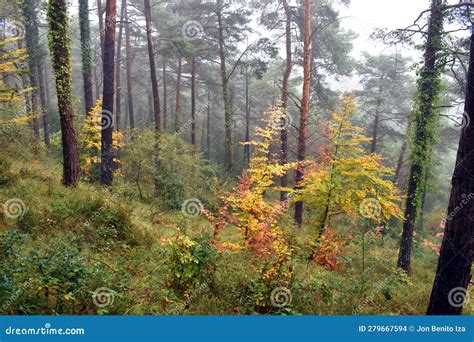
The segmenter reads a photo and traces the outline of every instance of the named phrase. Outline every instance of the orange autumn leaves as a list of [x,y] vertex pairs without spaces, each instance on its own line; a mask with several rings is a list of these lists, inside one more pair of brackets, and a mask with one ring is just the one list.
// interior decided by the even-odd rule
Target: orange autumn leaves
[[[346,239],[341,237],[342,233],[330,228],[333,223],[332,218],[342,214],[354,221],[361,219],[359,208],[365,198],[374,198],[380,205],[380,215],[372,221],[383,222],[393,217],[401,218],[402,214],[399,205],[400,197],[394,184],[388,179],[392,174],[392,170],[384,166],[380,155],[367,153],[363,145],[371,140],[362,134],[362,129],[355,126],[350,122],[350,117],[355,109],[355,102],[352,96],[345,96],[340,103],[341,110],[331,114],[331,120],[321,131],[327,140],[315,160],[306,162],[306,171],[302,189],[296,192],[292,189],[281,189],[274,182],[287,171],[296,167],[296,163],[280,164],[277,155],[271,153],[270,145],[278,141],[280,129],[275,123],[284,120],[285,114],[280,107],[273,107],[266,115],[265,128],[258,128],[256,134],[260,140],[249,143],[255,147],[255,152],[248,169],[243,171],[238,183],[231,192],[221,197],[222,203],[218,218],[214,220],[215,226],[214,241],[224,226],[231,224],[238,228],[243,241],[257,256],[291,256],[291,247],[284,235],[281,225],[282,219],[286,214],[287,204],[274,199],[273,192],[283,190],[290,192],[291,201],[303,200],[311,212],[307,220],[307,227],[315,230],[314,238],[318,247],[314,254],[314,260],[330,269],[341,269],[337,259],[342,253]],[[318,232],[320,225],[322,230]]]

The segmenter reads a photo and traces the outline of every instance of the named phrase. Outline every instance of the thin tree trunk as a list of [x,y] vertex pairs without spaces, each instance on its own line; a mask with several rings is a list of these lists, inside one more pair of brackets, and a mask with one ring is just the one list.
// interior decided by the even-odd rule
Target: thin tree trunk
[[114,72],[115,38],[116,14],[116,0],[106,0],[106,19],[103,55],[103,95],[102,120],[101,157],[102,161],[101,170],[101,184],[106,185],[111,185],[113,180],[113,154],[112,145],[113,143],[112,136],[114,125],[113,126],[114,106]]
[[[283,0],[283,4],[286,18],[285,20],[286,24],[285,28],[286,52],[286,65],[282,87],[282,105],[287,117],[286,122],[281,131],[281,153],[280,162],[282,165],[288,163],[288,124],[288,107],[289,85],[289,81],[291,74],[293,64],[292,59],[292,41],[291,30],[292,16],[291,11],[288,5],[287,0]],[[288,173],[286,170],[284,174],[280,179],[280,184],[282,188],[288,187]],[[280,201],[287,201],[288,195],[286,191],[280,191]]]
[[80,170],[75,128],[74,127],[74,114],[72,104],[72,76],[70,72],[71,68],[71,57],[69,48],[68,33],[68,25],[67,4],[66,0],[50,0],[48,4],[49,44],[52,63],[56,80],[56,86],[61,129],[63,152],[63,183],[67,186],[75,186],[79,180]]
[[193,153],[197,152],[196,151],[196,86],[195,82],[196,76],[196,58],[195,53],[192,57],[191,70],[191,142],[193,149]]
[[182,58],[183,57],[179,56],[178,61],[177,77],[176,81],[175,100],[175,132],[179,131],[181,123],[181,86],[182,64]]
[[207,102],[207,114],[206,133],[206,144],[207,158],[210,159],[210,117],[211,107],[210,94],[210,90],[208,87]]
[[[447,219],[435,277],[427,313],[429,315],[460,315],[464,304],[468,302],[467,291],[471,276],[471,271],[474,249],[474,176],[474,126],[472,123],[462,130],[458,149],[456,165],[452,179],[452,186],[448,209],[451,219]],[[466,96],[464,112],[470,117],[474,117],[474,31],[472,31],[470,39],[470,60],[467,78]]]
[[93,89],[91,72],[92,66],[91,48],[90,37],[90,26],[89,15],[88,0],[79,0],[79,15],[80,33],[81,49],[82,69],[85,107],[86,115],[88,115],[93,107]]
[[[151,13],[149,0],[144,0],[145,15],[147,35],[147,41],[149,60],[150,70],[150,74],[152,86],[153,100],[153,104],[155,124],[155,161],[156,173],[158,174],[160,166],[159,161],[159,143],[161,124],[161,113],[159,95],[158,84],[157,80],[155,63],[153,46],[152,33]],[[155,196],[159,196],[160,192],[158,181],[155,176]]]
[[224,29],[222,17],[222,0],[218,0],[217,18],[218,24],[218,37],[219,51],[221,75],[222,83],[223,99],[225,111],[225,125],[226,139],[225,143],[226,159],[226,171],[229,176],[233,168],[233,147],[232,140],[233,118],[233,110],[229,91],[227,70],[226,69],[225,46],[224,33]]
[[103,58],[104,42],[105,30],[104,26],[103,13],[102,1],[100,0],[96,0],[98,14],[99,28],[100,46],[101,54],[101,58]]
[[168,125],[167,100],[168,95],[167,92],[167,83],[166,64],[166,60],[167,59],[163,58],[162,66],[163,80],[163,127],[166,131]]
[[250,102],[249,85],[249,81],[248,64],[246,64],[245,67],[245,137],[244,154],[245,164],[248,166],[250,163],[250,143],[249,145],[250,139]]
[[43,119],[43,124],[44,142],[47,149],[50,150],[51,147],[50,142],[49,114],[45,90],[45,82],[43,78],[44,77],[43,72],[43,65],[40,59],[38,62],[38,68],[37,72],[38,78],[38,84],[41,106],[42,113]]
[[409,178],[404,222],[397,267],[408,273],[410,272],[410,268],[413,233],[421,201],[421,196],[423,185],[423,179],[430,157],[431,146],[434,142],[434,137],[430,137],[433,133],[433,127],[437,119],[437,114],[433,104],[438,96],[440,79],[439,72],[436,65],[437,55],[441,45],[441,37],[443,26],[442,0],[432,0],[431,14],[428,31],[425,54],[424,58],[425,62],[417,84],[418,89],[417,93],[419,98],[417,103],[413,143]]
[[126,51],[126,65],[127,87],[127,96],[128,98],[127,105],[130,127],[133,130],[135,127],[135,121],[133,99],[133,91],[132,72],[131,68],[132,62],[132,58],[130,44],[130,33],[128,11],[127,6],[127,2],[128,1],[124,0],[122,4],[124,9],[125,27]]
[[[304,35],[303,58],[303,78],[304,78],[301,104],[300,119],[297,159],[299,164],[295,172],[295,190],[301,189],[301,184],[304,174],[304,165],[306,150],[307,128],[310,105],[311,64],[311,25],[310,4],[310,0],[305,0]],[[297,225],[301,227],[303,218],[303,201],[299,201],[295,203],[295,209],[294,218]]]
[[115,96],[115,105],[116,111],[115,116],[116,118],[115,127],[117,131],[120,130],[121,124],[121,64],[121,52],[122,42],[123,24],[125,15],[124,12],[126,5],[126,0],[122,0],[121,7],[121,13],[119,25],[119,29],[117,41],[117,49],[115,63],[116,63],[115,68],[115,85],[116,89]]
[[377,148],[378,139],[378,135],[380,116],[380,112],[382,104],[382,99],[380,98],[382,95],[382,86],[379,86],[379,98],[378,96],[376,107],[374,121],[373,125],[372,140],[371,144],[370,153],[375,153]]
[[400,154],[398,159],[394,177],[393,180],[394,183],[398,182],[398,179],[400,175],[401,169],[403,165],[403,161],[405,156],[408,145],[408,141],[412,123],[410,119],[408,124],[407,131],[405,135],[405,137],[400,150]]

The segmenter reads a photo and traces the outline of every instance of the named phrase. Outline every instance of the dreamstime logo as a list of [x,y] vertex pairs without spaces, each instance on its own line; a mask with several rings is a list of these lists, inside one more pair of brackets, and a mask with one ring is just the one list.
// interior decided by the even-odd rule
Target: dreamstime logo
[[204,30],[202,25],[200,22],[192,20],[185,23],[182,27],[182,34],[185,39],[190,40],[195,40],[201,37]]
[[277,287],[271,292],[270,299],[272,305],[279,308],[285,307],[291,303],[292,299],[291,291],[288,288],[284,287]]
[[379,219],[381,214],[381,205],[379,201],[377,199],[373,198],[367,198],[361,201],[359,208],[359,211],[362,217],[369,219]]
[[17,198],[13,198],[6,201],[3,206],[4,215],[8,218],[15,219],[20,217],[24,215],[26,211],[26,207],[24,202],[21,199]]
[[1,31],[3,36],[7,39],[16,38],[23,38],[25,34],[25,28],[22,22],[15,20],[8,19],[6,24]]
[[454,128],[460,131],[461,131],[466,128],[470,125],[470,121],[471,121],[469,114],[465,112],[463,112],[462,118],[460,123],[456,123]]
[[106,110],[102,110],[100,118],[100,121],[94,121],[94,126],[102,128],[101,129],[101,130],[105,130],[113,127],[114,125],[114,116],[110,111]]
[[104,307],[112,305],[115,299],[115,291],[105,287],[102,287],[95,290],[92,296],[93,302],[96,306],[101,308]]
[[200,216],[203,210],[203,206],[200,200],[196,198],[191,198],[186,200],[185,200],[182,205],[182,213],[187,217],[196,217]]
[[468,294],[467,289],[466,289],[462,287],[456,287],[451,290],[448,295],[448,301],[451,306],[458,308],[463,306],[468,303],[470,299]]

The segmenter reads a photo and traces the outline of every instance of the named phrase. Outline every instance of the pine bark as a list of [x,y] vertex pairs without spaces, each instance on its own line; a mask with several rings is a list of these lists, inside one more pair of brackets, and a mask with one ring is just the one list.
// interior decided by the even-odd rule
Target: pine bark
[[407,196],[403,228],[397,267],[408,273],[410,272],[412,243],[414,230],[421,202],[421,197],[423,186],[423,180],[430,158],[431,147],[434,142],[434,138],[429,136],[434,134],[432,131],[437,115],[434,104],[439,94],[439,67],[437,67],[438,52],[441,47],[441,37],[443,26],[442,0],[432,0],[431,11],[424,57],[424,64],[417,82],[417,96],[415,112],[414,134],[410,159],[411,164],[409,174]]
[[[304,35],[303,58],[303,88],[300,115],[300,120],[297,155],[298,165],[295,174],[295,190],[301,189],[301,184],[304,174],[304,164],[306,151],[307,128],[310,105],[311,66],[311,25],[310,4],[310,0],[305,0],[304,4],[305,8],[304,21]],[[303,219],[303,201],[299,201],[295,203],[294,219],[297,225],[301,227]]]
[[115,63],[116,63],[115,68],[115,86],[116,90],[115,95],[115,105],[116,111],[115,116],[116,118],[115,127],[117,131],[120,130],[121,124],[121,63],[121,53],[123,28],[124,16],[125,16],[124,12],[126,5],[126,0],[122,0],[121,7],[121,13],[119,25],[119,30],[117,40],[117,47]]
[[56,87],[62,139],[63,155],[63,183],[67,186],[74,186],[78,183],[80,174],[78,153],[75,128],[74,127],[74,115],[72,103],[72,85],[71,64],[70,41],[68,37],[68,23],[67,4],[66,0],[49,0],[48,7],[49,43],[51,58],[56,80]]
[[113,123],[114,109],[114,95],[115,85],[114,75],[115,41],[116,13],[116,0],[106,0],[106,19],[103,54],[103,95],[102,118],[101,153],[101,184],[108,186],[112,184],[113,178],[113,150],[112,148],[113,140],[112,136],[114,127]]
[[[462,307],[467,301],[467,290],[471,277],[471,271],[474,249],[474,202],[472,197],[474,193],[474,125],[472,123],[462,130],[458,148],[456,164],[452,179],[452,186],[448,209],[451,219],[447,219],[435,277],[427,313],[429,315],[461,315]],[[464,111],[470,118],[474,117],[474,34],[471,32],[470,43],[470,61],[468,70],[466,94]],[[461,295],[462,302],[455,299],[457,295]]]
[[135,127],[135,120],[133,98],[133,91],[132,68],[132,57],[130,43],[130,32],[128,12],[127,5],[127,1],[125,0],[122,4],[124,10],[125,26],[125,33],[126,47],[125,45],[126,53],[126,66],[127,88],[127,96],[128,98],[127,103],[127,107],[129,119],[130,128],[133,130]]
[[[292,47],[291,24],[292,15],[287,0],[283,0],[283,4],[285,13],[285,36],[286,58],[286,66],[283,79],[282,90],[282,97],[281,95],[283,109],[287,115],[286,122],[281,131],[281,153],[280,162],[282,165],[288,163],[288,124],[288,107],[289,85],[289,81],[291,74],[293,65],[292,56]],[[288,173],[286,170],[284,174],[280,179],[280,185],[284,188],[288,187]],[[280,191],[280,201],[287,201],[288,195],[286,191]]]
[[93,107],[93,97],[92,72],[91,42],[90,35],[90,26],[89,15],[88,0],[79,0],[79,14],[80,34],[81,48],[82,70],[83,79],[84,97],[84,103],[85,107],[86,115],[88,115]]
[[226,162],[226,171],[229,176],[232,171],[233,167],[233,145],[232,140],[233,118],[233,110],[230,96],[226,64],[225,49],[224,30],[222,14],[222,0],[218,0],[217,6],[218,38],[219,51],[221,75],[223,97],[225,116],[225,134],[226,138],[225,140]]

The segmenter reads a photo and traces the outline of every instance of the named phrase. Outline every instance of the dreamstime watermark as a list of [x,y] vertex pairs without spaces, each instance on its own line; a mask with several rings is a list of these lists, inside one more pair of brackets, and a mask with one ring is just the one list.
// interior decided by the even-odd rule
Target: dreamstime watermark
[[189,306],[198,296],[202,294],[202,292],[209,287],[208,283],[207,282],[203,282],[203,283],[199,285],[197,289],[193,292],[191,294],[186,300],[186,301],[177,307],[167,312],[167,314],[172,315],[180,315],[185,309],[189,307]]
[[0,32],[0,36],[6,38],[4,39],[8,39],[19,38],[19,39],[24,38],[25,32],[25,27],[22,22],[8,18],[8,19],[4,18],[0,18],[0,22],[4,22],[3,23],[0,27],[1,27]]
[[381,205],[379,201],[377,199],[373,198],[367,198],[363,200],[362,200],[359,206],[359,213],[360,213],[362,217],[369,219],[379,219],[381,215]]
[[[99,217],[100,217],[103,212],[105,211],[106,207],[106,205],[102,205],[98,210],[93,213],[91,217],[87,219],[84,223],[84,225],[89,226]],[[119,195],[117,192],[110,197],[110,201],[113,202],[115,202],[119,196]]]
[[182,206],[181,210],[184,216],[189,217],[197,217],[201,215],[204,208],[202,202],[197,198],[190,198],[185,200],[182,204]]
[[292,303],[292,295],[290,289],[289,289],[285,287],[277,287],[271,292],[270,299],[271,303],[274,307],[281,308],[282,308]]
[[202,25],[199,21],[193,20],[189,21],[187,21],[182,27],[181,31],[184,38],[191,41],[198,39],[202,36],[204,29]]
[[467,112],[463,112],[461,120],[461,122],[455,124],[455,129],[461,131],[468,127],[469,127],[471,121],[470,116]]
[[474,193],[470,193],[467,195],[463,193],[464,194],[461,194],[462,199],[459,205],[456,206],[453,210],[449,212],[446,218],[446,222],[451,220],[460,212],[461,212],[465,205],[467,205],[474,197]]
[[19,297],[31,284],[32,280],[32,278],[30,278],[22,284],[20,288],[15,291],[12,295],[0,308],[0,312],[3,312],[9,308]]
[[44,327],[36,328],[15,328],[11,326],[5,329],[5,334],[8,335],[85,335],[85,328],[52,328],[51,323],[45,323]]
[[113,290],[109,288],[105,287],[103,287],[96,289],[93,293],[92,298],[93,302],[97,307],[101,308],[113,305],[115,298],[116,292]]
[[102,110],[101,113],[100,117],[100,121],[94,121],[93,124],[94,126],[99,127],[103,130],[109,129],[114,127],[114,114],[107,110]]
[[461,287],[458,287],[451,289],[449,293],[448,294],[448,301],[450,305],[457,308],[462,307],[470,302],[469,294],[466,288]]
[[6,218],[15,219],[23,216],[25,213],[27,209],[25,204],[21,199],[17,198],[11,198],[6,201],[3,205],[3,212]]
[[364,307],[374,300],[375,296],[382,291],[384,287],[391,283],[394,278],[393,276],[391,277],[387,277],[381,282],[377,283],[377,284],[370,293],[364,300],[361,304],[359,304],[356,308],[352,310],[352,315],[358,315],[362,309]]

